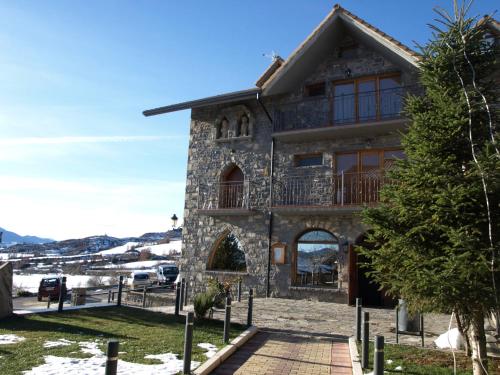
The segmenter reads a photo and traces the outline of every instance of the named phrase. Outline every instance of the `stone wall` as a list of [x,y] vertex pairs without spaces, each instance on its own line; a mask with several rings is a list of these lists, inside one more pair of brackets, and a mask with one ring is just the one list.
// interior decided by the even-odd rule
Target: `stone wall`
[[12,315],[13,309],[12,297],[13,275],[13,271],[12,264],[8,262],[0,263],[0,319],[7,317]]
[[[245,102],[193,109],[191,116],[190,141],[187,172],[181,268],[182,275],[187,278],[191,295],[205,290],[208,276],[226,279],[242,277],[245,291],[249,286],[255,288],[258,296],[264,295],[266,288],[268,253],[268,214],[271,160],[272,124],[260,104],[255,100]],[[331,214],[274,214],[272,243],[283,242],[287,244],[286,264],[271,266],[271,295],[278,297],[293,296],[303,298],[306,292],[299,288],[291,288],[292,269],[291,260],[297,238],[308,229],[323,229],[329,231],[338,238],[340,246],[340,289],[327,296],[324,291],[318,294],[318,300],[346,301],[349,276],[347,272],[347,250],[365,230],[356,214],[337,213]],[[292,143],[276,142],[275,147],[273,181],[295,174],[331,174],[335,163],[335,153],[340,151],[372,149],[400,146],[399,136],[385,135],[374,137],[356,137]],[[345,79],[346,69],[349,69],[352,78],[378,74],[401,72],[402,85],[414,85],[416,77],[415,71],[404,71],[379,54],[360,45],[355,54],[348,59],[339,57],[339,50],[334,50],[327,59],[319,64],[314,72],[291,93],[271,98],[263,98],[263,102],[269,113],[285,105],[292,103],[319,108],[316,100],[308,102],[309,98],[304,97],[304,85],[321,81],[327,82],[327,93],[331,88],[331,80]],[[240,215],[214,215],[198,210],[200,201],[204,199],[203,186],[220,180],[223,173],[231,165],[237,165],[251,185],[250,211]],[[247,272],[237,274],[206,270],[215,242],[228,231],[232,232],[239,240],[246,254]],[[297,168],[294,164],[294,154],[323,153],[323,166]],[[243,136],[238,135],[238,120],[244,113],[251,121],[250,134]],[[229,122],[229,130],[226,137],[221,138],[221,124],[222,118]]]

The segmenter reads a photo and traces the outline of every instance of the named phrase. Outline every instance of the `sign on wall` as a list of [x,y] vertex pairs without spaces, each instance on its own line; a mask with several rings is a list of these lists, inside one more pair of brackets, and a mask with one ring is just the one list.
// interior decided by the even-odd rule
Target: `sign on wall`
[[280,242],[272,245],[272,263],[275,264],[285,264],[286,254],[286,244],[284,243],[280,243]]

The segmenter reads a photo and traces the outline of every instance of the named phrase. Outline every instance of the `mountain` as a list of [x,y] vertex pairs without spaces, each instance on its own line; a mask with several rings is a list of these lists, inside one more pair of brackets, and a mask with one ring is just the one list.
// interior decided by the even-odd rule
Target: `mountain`
[[10,231],[0,227],[0,232],[3,232],[3,235],[1,239],[0,243],[7,246],[16,244],[20,244],[24,243],[29,244],[40,244],[47,243],[55,241],[54,240],[30,235],[22,236]]

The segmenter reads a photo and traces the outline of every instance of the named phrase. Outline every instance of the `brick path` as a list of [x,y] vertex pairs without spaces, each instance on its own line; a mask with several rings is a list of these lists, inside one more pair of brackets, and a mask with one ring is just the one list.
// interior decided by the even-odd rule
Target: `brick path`
[[215,370],[211,374],[218,375],[240,374],[251,375],[266,375],[277,374],[296,375],[309,374],[313,375],[328,374],[348,375],[352,373],[347,339],[336,337],[328,337],[316,335],[306,335],[292,334],[285,331],[266,331],[260,332]]

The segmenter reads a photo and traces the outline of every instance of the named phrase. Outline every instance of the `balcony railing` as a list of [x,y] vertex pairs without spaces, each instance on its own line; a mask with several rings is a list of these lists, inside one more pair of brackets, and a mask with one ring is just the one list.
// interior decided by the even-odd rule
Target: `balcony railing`
[[381,170],[370,171],[357,173],[344,173],[329,175],[298,176],[288,177],[275,181],[273,187],[273,207],[288,207],[292,206],[301,207],[324,207],[368,205],[378,203],[380,195],[380,188],[388,181]]
[[275,132],[345,125],[365,122],[380,121],[401,118],[404,100],[404,96],[409,92],[416,92],[416,88],[411,86],[358,93],[318,98],[312,98],[293,103],[289,103],[274,111],[273,126]]
[[247,180],[243,181],[217,182],[207,182],[199,184],[198,203],[198,209],[205,210],[240,209],[250,209],[250,182]]

